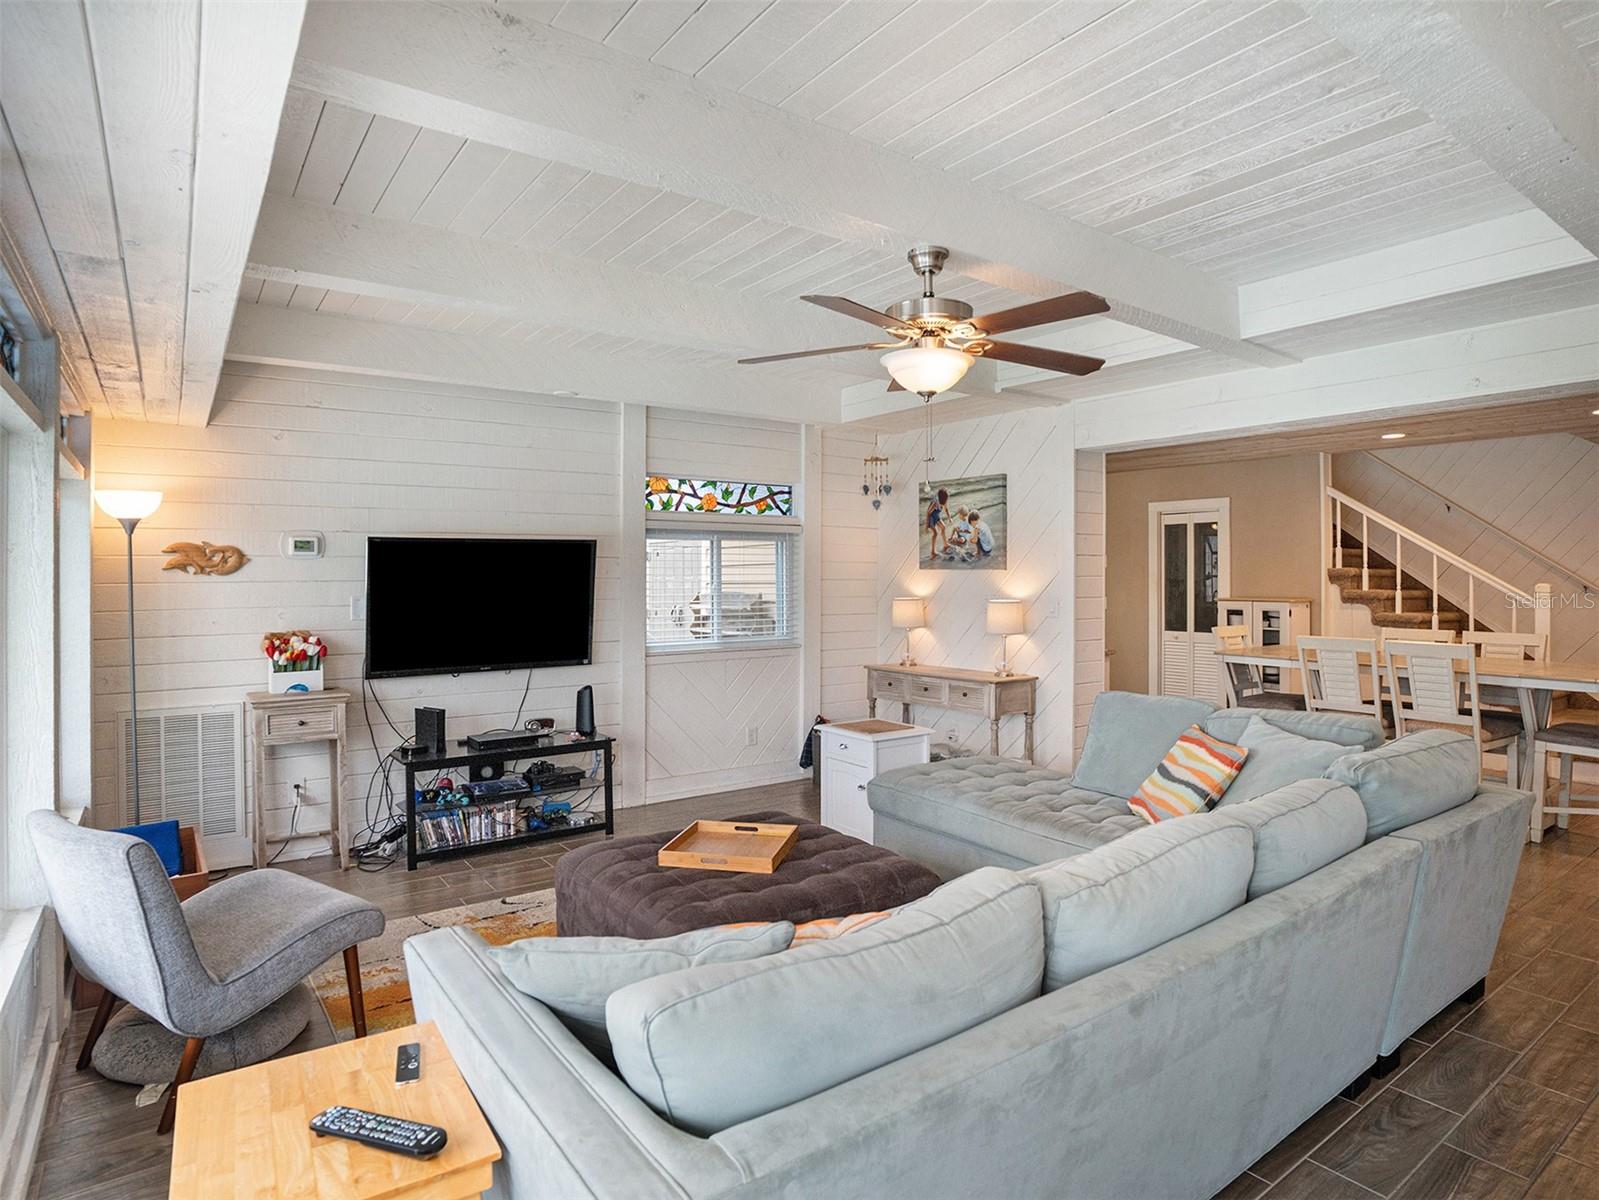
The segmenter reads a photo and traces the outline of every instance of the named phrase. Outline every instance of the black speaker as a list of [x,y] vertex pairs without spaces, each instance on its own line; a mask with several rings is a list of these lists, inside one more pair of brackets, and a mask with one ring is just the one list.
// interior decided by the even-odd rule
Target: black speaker
[[596,731],[594,717],[592,686],[584,685],[577,693],[574,728],[579,733],[592,738]]
[[469,766],[470,781],[477,782],[489,781],[501,778],[504,773],[504,762],[487,762]]
[[437,708],[419,707],[415,709],[415,744],[421,753],[427,755],[442,756],[445,751],[445,710]]

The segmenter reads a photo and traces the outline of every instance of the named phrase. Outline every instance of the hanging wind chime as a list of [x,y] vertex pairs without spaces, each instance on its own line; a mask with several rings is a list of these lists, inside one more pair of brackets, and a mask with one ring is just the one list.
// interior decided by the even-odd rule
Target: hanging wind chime
[[870,496],[873,509],[880,509],[884,498],[892,492],[892,485],[889,480],[888,465],[889,461],[887,457],[875,452],[874,446],[874,453],[863,460],[863,470],[862,491],[863,495]]

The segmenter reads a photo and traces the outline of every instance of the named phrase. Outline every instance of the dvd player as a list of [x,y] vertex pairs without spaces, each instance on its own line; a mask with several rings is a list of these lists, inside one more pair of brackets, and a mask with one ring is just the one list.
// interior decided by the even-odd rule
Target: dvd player
[[487,732],[469,735],[466,740],[467,747],[474,751],[509,751],[517,749],[533,749],[547,746],[551,740],[550,735],[534,733],[522,730],[508,730]]

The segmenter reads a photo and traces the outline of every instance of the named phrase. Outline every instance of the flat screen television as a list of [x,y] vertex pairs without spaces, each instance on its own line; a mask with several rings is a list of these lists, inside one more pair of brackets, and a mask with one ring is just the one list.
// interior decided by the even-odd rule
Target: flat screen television
[[596,549],[594,540],[386,536],[367,539],[365,677],[381,678],[579,665],[591,663]]

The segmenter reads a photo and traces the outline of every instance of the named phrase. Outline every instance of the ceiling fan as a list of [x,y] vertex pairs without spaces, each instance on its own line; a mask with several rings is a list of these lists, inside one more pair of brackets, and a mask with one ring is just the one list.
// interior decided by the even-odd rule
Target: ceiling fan
[[922,280],[922,294],[880,311],[842,296],[803,295],[805,301],[886,329],[894,340],[739,359],[745,365],[863,350],[887,350],[881,360],[893,379],[889,391],[908,390],[928,398],[957,384],[978,356],[1076,375],[1088,375],[1104,365],[1103,359],[997,339],[993,335],[1108,311],[1106,300],[1089,292],[1075,292],[980,316],[966,302],[934,296],[933,280],[947,261],[948,249],[924,244],[909,251],[906,258]]

